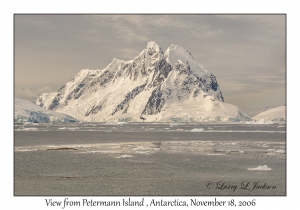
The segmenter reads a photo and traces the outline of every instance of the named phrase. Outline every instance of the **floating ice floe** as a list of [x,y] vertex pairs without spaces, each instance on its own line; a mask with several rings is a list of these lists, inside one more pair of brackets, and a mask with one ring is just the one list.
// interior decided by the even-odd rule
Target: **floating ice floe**
[[209,155],[226,155],[223,153],[208,153],[210,154],[206,154]]
[[80,128],[76,127],[69,127],[68,130],[78,130]]
[[38,149],[27,149],[21,148],[17,148],[16,147],[15,152],[28,152],[35,151]]
[[268,151],[276,151],[276,149],[268,149]]
[[176,123],[170,123],[170,127],[174,126],[178,126],[180,124]]
[[262,165],[264,166],[259,166],[255,168],[248,168],[248,170],[263,170],[261,171],[267,170],[271,170],[271,168],[268,168],[267,165]]
[[263,144],[262,147],[270,147],[266,144]]
[[39,129],[35,128],[25,128],[21,130],[25,131],[37,131]]
[[134,156],[130,155],[125,155],[127,154],[116,157],[118,158],[122,158],[122,159],[126,158],[130,158]]
[[104,124],[109,125],[118,125],[129,124],[126,122],[107,122]]
[[132,149],[136,152],[134,153],[145,154],[149,154],[160,150],[160,147],[159,146],[154,144],[149,144],[151,145],[141,146],[134,148]]
[[190,131],[192,132],[203,132],[204,130],[204,128],[195,128]]

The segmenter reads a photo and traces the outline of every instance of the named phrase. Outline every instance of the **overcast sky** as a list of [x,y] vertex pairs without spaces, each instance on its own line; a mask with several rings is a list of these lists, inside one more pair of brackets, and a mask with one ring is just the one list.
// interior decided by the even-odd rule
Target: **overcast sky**
[[236,105],[251,116],[266,106],[276,107],[285,104],[285,77],[286,71],[285,66],[286,58],[285,15],[14,15],[15,37],[15,88],[28,88],[34,90],[48,86],[57,91],[62,85],[71,80],[76,73],[82,69],[103,69],[115,58],[126,60],[132,59],[144,49],[149,41],[155,41],[164,51],[172,44],[179,45],[188,50],[199,63],[213,72],[217,79],[226,102]]

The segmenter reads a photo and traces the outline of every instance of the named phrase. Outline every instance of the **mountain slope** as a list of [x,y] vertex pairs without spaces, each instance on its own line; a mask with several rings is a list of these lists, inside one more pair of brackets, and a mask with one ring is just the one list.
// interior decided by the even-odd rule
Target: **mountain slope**
[[107,67],[101,70],[91,70],[85,69],[76,74],[72,80],[61,87],[57,92],[49,94],[43,94],[37,98],[36,103],[42,107],[59,112],[71,115],[78,119],[86,121],[187,121],[232,121],[249,120],[250,118],[235,106],[230,104],[225,103],[215,76],[209,71],[195,61],[191,53],[179,46],[172,45],[164,52],[155,42],[149,42],[144,50],[132,60],[128,61],[119,60],[115,58]]
[[45,109],[29,101],[17,98],[15,98],[14,106],[15,104],[14,122],[34,122],[38,123],[59,122],[77,122],[79,121],[70,116],[60,113]]
[[285,121],[286,119],[286,113],[285,115],[286,108],[285,106],[281,106],[279,107],[273,108],[263,112],[253,117],[253,119],[257,121],[260,120],[270,121],[277,122]]

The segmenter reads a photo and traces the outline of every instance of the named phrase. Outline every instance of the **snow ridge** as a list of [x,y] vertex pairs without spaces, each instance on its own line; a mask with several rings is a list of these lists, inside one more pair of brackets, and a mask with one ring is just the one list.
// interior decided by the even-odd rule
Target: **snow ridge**
[[196,62],[190,52],[179,46],[172,44],[165,52],[154,42],[149,42],[144,50],[137,56],[133,60],[125,61],[114,58],[110,64],[105,68],[101,70],[90,70],[86,69],[82,70],[69,82],[63,85],[57,92],[49,94],[43,94],[37,98],[36,104],[47,109],[70,115],[78,119],[85,121],[180,121],[188,122],[219,121],[225,122],[232,121],[250,120],[250,118],[237,107],[233,105],[225,103],[223,96],[214,74]]
[[255,120],[255,121],[263,123],[266,123],[271,122],[269,123],[277,122],[277,123],[281,122],[285,122],[286,120],[286,108],[285,106],[281,106],[279,107],[273,108],[262,112],[252,118]]
[[41,123],[62,122],[79,122],[78,120],[70,116],[60,113],[45,109],[29,101],[17,98],[15,98],[15,107],[14,122],[28,122]]

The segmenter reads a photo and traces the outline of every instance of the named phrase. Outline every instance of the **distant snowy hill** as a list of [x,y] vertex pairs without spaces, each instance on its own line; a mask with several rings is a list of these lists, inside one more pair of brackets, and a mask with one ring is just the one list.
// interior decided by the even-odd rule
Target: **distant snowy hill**
[[262,112],[259,114],[253,117],[254,120],[259,121],[265,121],[280,122],[284,122],[286,119],[286,115],[285,110],[286,112],[286,108],[285,106],[281,106],[279,107],[273,108],[266,111]]
[[105,68],[101,70],[91,70],[85,69],[76,74],[74,78],[59,89],[58,92],[43,94],[37,98],[36,104],[47,109],[67,114],[84,121],[146,121],[150,122],[157,121],[206,122],[221,122],[250,120],[250,118],[236,106],[224,102],[223,96],[214,74],[196,62],[190,52],[177,45],[172,45],[164,52],[155,42],[149,42],[144,50],[137,56],[133,60],[125,61],[114,58],[112,62]]
[[31,101],[35,101],[39,95],[40,95],[44,93],[54,92],[52,91],[54,90],[49,87],[45,87],[40,89],[34,90],[33,90],[26,88],[15,88],[14,93],[16,98],[18,98]]
[[59,122],[76,122],[79,121],[70,116],[60,113],[45,109],[29,101],[17,98],[15,98],[15,104],[14,122],[34,122],[38,123]]
[[267,106],[265,107],[258,112],[257,114],[259,114],[273,108],[275,107]]
[[27,88],[22,88],[24,89],[19,88],[15,88],[14,92],[15,97],[26,100],[32,101],[36,100],[36,99],[38,96],[35,92]]

